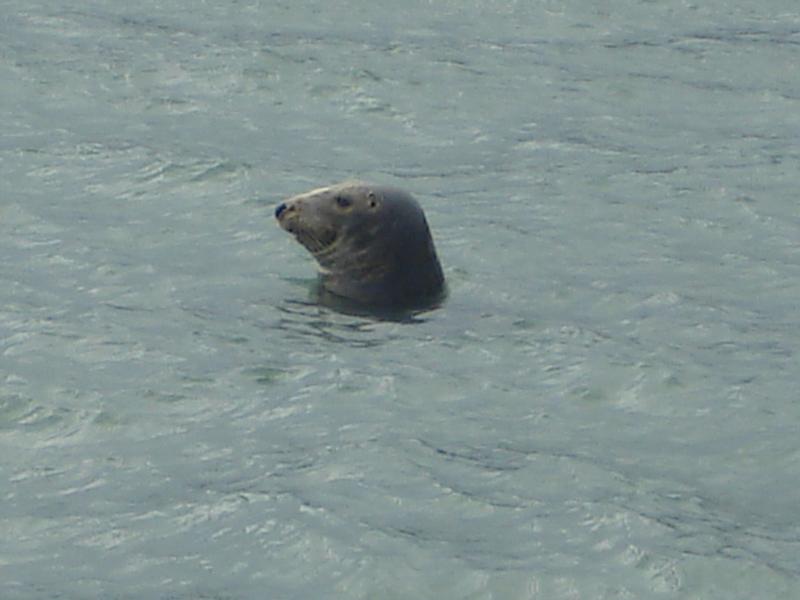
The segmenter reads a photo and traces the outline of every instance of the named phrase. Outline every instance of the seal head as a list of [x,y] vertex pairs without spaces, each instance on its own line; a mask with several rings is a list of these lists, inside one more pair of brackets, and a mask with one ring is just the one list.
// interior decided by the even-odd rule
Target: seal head
[[377,186],[361,182],[346,182],[318,189],[292,197],[276,207],[275,216],[282,228],[293,235],[316,259],[320,268],[320,281],[322,290],[365,306],[401,308],[421,308],[434,305],[443,297],[445,291],[444,278],[425,216],[419,204],[407,193],[396,188]]

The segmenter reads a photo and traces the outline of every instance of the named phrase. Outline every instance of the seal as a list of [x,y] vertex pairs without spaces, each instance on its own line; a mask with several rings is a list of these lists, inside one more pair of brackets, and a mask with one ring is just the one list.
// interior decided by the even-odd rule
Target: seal
[[399,189],[355,181],[348,181],[317,189],[289,198],[276,207],[275,216],[282,228],[293,235],[315,258],[320,268],[320,286],[322,291],[364,306],[409,309],[432,307],[444,298],[445,280],[423,210],[411,195]]

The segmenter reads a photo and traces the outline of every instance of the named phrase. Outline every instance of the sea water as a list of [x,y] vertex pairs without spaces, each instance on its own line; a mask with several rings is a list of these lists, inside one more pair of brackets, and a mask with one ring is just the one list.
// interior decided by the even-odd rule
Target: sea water
[[[151,0],[5,1],[0,21],[0,596],[4,599],[493,598],[497,599],[800,598],[800,405],[798,398],[800,323],[800,173],[800,12],[793,1],[521,1],[295,2]],[[427,214],[450,288],[445,305],[404,322],[341,314],[312,302],[316,266],[303,248],[276,226],[272,213],[281,198],[353,177],[404,187],[420,201]]]

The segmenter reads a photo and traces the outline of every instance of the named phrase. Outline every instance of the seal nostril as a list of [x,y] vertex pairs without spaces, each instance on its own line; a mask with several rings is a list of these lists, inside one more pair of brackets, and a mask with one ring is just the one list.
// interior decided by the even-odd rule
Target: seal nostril
[[279,219],[281,215],[287,208],[286,204],[285,203],[281,203],[276,207],[275,212],[275,217]]

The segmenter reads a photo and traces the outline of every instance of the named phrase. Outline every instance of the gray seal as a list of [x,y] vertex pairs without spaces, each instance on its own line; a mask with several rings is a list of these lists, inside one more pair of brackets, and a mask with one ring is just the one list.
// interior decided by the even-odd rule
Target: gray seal
[[293,235],[314,257],[319,265],[322,291],[364,306],[392,308],[421,308],[433,306],[443,299],[445,292],[445,281],[423,210],[411,195],[399,189],[360,182],[344,182],[332,186],[316,189],[290,198],[276,207],[275,216],[282,228]]

